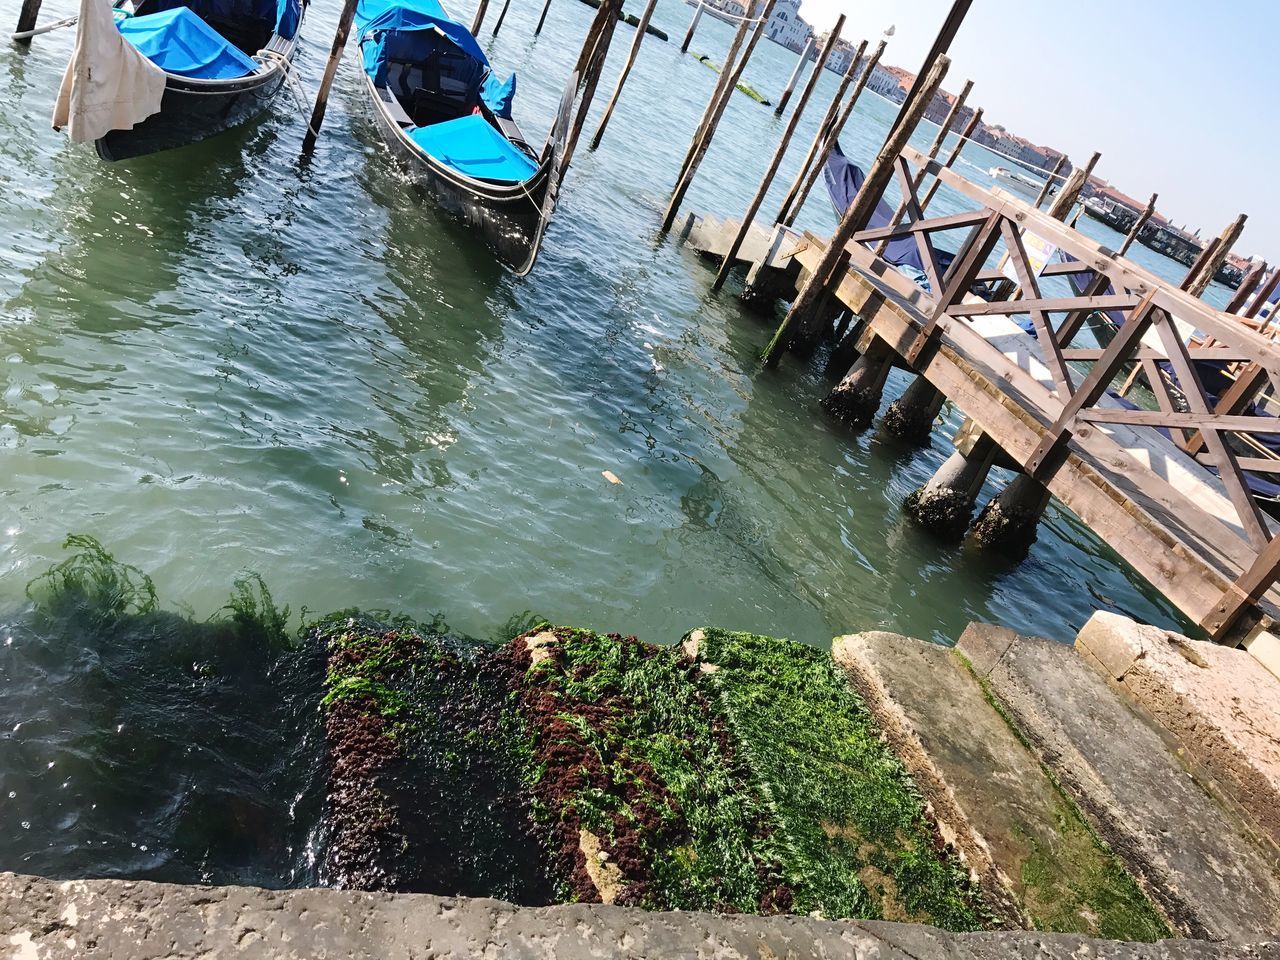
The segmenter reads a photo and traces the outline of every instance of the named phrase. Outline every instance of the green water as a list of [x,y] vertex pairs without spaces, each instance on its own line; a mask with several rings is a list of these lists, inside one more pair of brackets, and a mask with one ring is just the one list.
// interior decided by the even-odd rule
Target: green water
[[[51,102],[74,37],[65,30],[0,52],[0,152],[0,610],[21,605],[23,585],[58,557],[67,531],[85,531],[154,577],[161,595],[205,616],[224,602],[230,581],[245,568],[261,572],[280,601],[319,612],[349,605],[443,614],[456,629],[485,636],[519,610],[665,643],[703,622],[824,644],[836,633],[882,627],[950,643],[975,618],[1067,640],[1097,607],[1177,626],[1176,613],[1071,516],[1053,507],[1028,558],[1020,564],[935,540],[905,522],[899,504],[950,451],[941,431],[923,451],[826,422],[816,404],[828,387],[820,357],[763,373],[755,361],[774,320],[746,313],[730,293],[710,296],[707,265],[656,230],[671,178],[716,75],[671,44],[648,39],[601,150],[578,153],[536,272],[520,281],[498,267],[467,231],[439,216],[408,188],[375,140],[353,65],[342,69],[314,163],[298,167],[303,122],[286,96],[264,121],[201,146],[110,166],[47,127]],[[499,38],[481,37],[498,69],[519,71],[518,117],[534,141],[542,137],[593,10],[571,0],[555,0],[541,38],[531,37],[540,3],[514,0]],[[741,212],[782,126],[769,109],[735,97],[688,204],[727,215]],[[336,1],[317,0],[306,23],[301,76],[314,91],[337,13]],[[869,96],[843,139],[848,152],[865,161],[879,143],[893,108]],[[764,42],[744,78],[769,96],[781,91],[795,55]],[[696,46],[722,59],[730,29],[704,17]],[[654,23],[680,38],[690,7],[662,0]],[[815,197],[800,225],[829,230],[826,201]],[[632,35],[621,27],[607,73],[610,85]],[[73,12],[72,0],[46,0],[42,20]],[[774,207],[798,160],[796,148],[779,178]],[[796,140],[806,145],[820,111],[812,109]],[[827,75],[816,99],[824,105],[838,79]],[[976,149],[977,167],[1001,162]]]

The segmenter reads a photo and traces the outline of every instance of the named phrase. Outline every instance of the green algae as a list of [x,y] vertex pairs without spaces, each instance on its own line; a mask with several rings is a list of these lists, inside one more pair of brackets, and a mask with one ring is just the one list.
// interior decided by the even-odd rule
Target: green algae
[[69,534],[61,545],[64,550],[74,551],[71,556],[53,565],[45,572],[27,584],[26,595],[39,605],[48,608],[73,603],[91,612],[98,621],[130,615],[147,615],[155,612],[159,603],[153,580],[137,567],[117,561],[94,537],[84,534]]
[[[735,84],[738,91],[746,95],[761,105],[770,106],[771,101],[748,84],[740,81]],[[694,58],[717,73],[721,72],[721,66],[704,54],[694,54]]]
[[[557,857],[562,899],[600,899],[579,849],[583,829],[599,838],[617,872],[617,901],[658,909],[689,909],[758,912],[771,887],[769,873],[752,854],[756,836],[764,823],[764,809],[755,795],[741,789],[745,778],[675,649],[651,647],[629,638],[566,628],[554,628],[516,641],[523,654],[519,709],[529,732],[524,782],[539,800],[535,809]],[[544,643],[553,632],[554,644],[533,657],[529,646]]]
[[[1081,933],[1132,942],[1153,942],[1174,936],[1170,927],[1108,844],[1096,833],[1048,767],[1039,766],[1060,798],[1055,814],[1059,845],[1051,851],[1032,837],[1023,837],[1032,851],[1019,876],[1025,888],[1023,907],[1036,929],[1067,933]],[[975,677],[988,703],[998,713],[1021,744],[1034,755],[1031,744],[995,694],[986,678],[978,674],[969,659],[957,650],[952,652]]]
[[951,930],[971,930],[992,926],[993,920],[970,887],[967,874],[953,854],[945,850],[905,769],[880,737],[872,717],[825,652],[789,641],[714,628],[692,633],[685,643],[702,665],[700,684],[714,693],[711,701],[723,716],[751,771],[751,787],[767,800],[773,828],[763,840],[764,858],[775,862],[792,895],[792,913],[818,912],[824,916],[927,922]]

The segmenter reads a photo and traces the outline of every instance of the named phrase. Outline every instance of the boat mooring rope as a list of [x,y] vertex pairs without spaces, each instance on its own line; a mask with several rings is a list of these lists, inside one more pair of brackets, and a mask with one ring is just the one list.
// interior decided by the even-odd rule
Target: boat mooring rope
[[15,41],[27,40],[59,29],[75,25],[78,21],[78,16],[73,16],[64,19],[52,22],[36,28],[11,34],[11,39]]

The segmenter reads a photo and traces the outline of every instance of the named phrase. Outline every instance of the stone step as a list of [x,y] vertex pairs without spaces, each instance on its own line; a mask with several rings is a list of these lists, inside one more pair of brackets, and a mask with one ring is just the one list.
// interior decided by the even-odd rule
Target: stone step
[[1062,795],[991,703],[967,665],[947,648],[889,633],[875,632],[837,638],[833,646],[834,659],[847,673],[888,740],[931,805],[943,837],[955,846],[975,877],[988,903],[1006,925],[1093,934],[1115,939],[1157,939],[1168,934],[1168,928],[1117,859],[1101,846],[1072,803]]
[[1246,651],[1194,640],[1103,611],[1094,614],[1076,639],[1076,649],[1142,712],[1169,733],[1194,761],[1220,799],[1237,807],[1262,840],[1271,845],[1274,856],[1280,857],[1280,680]]
[[1071,646],[974,625],[966,631],[958,646],[1056,781],[1073,797],[1108,844],[1118,853],[1177,929],[1185,935],[1207,939],[1241,941],[1280,930],[1280,883],[1273,861],[1237,827],[1238,819],[1201,788],[1169,747],[1162,734],[1123,700]]

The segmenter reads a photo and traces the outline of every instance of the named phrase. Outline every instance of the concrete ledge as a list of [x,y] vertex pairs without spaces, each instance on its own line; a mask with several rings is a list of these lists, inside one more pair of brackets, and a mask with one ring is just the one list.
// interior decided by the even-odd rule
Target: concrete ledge
[[1093,615],[1075,640],[1078,651],[1173,737],[1208,774],[1225,800],[1237,806],[1280,856],[1280,681],[1245,651],[1193,640],[1110,613],[1098,612]]
[[720,960],[780,960],[784,958],[887,960],[1034,958],[1049,960],[1087,957],[1091,960],[1280,960],[1280,942],[1267,942],[1249,946],[1187,941],[1129,944],[1044,933],[949,934],[927,926],[873,922],[832,922],[803,917],[758,917],[693,913],[646,913],[637,909],[580,904],[546,908],[520,908],[495,900],[443,898],[411,894],[374,894],[326,889],[274,891],[242,887],[205,887],[108,880],[58,882],[34,877],[0,873],[0,956],[5,960],[152,960],[215,960],[226,957],[270,957],[274,960],[443,960],[480,957],[519,960],[585,960],[589,958],[701,958]]

